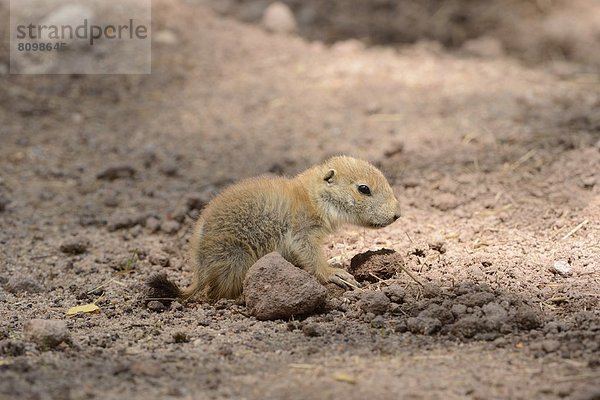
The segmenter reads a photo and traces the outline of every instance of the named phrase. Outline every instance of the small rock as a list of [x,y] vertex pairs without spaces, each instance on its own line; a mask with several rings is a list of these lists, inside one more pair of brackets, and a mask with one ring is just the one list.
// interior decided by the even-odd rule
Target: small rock
[[189,342],[189,338],[187,334],[184,332],[179,331],[174,333],[173,334],[173,339],[175,343],[185,343]]
[[566,261],[562,260],[557,260],[559,261],[555,261],[550,269],[550,271],[556,274],[558,274],[562,276],[567,277],[572,275],[572,269],[570,264]]
[[315,323],[311,323],[307,324],[302,325],[302,331],[305,336],[310,337],[315,337],[322,336],[322,334],[321,329],[319,325]]
[[32,319],[25,323],[23,329],[23,334],[26,339],[27,340],[35,343],[43,349],[51,349],[56,347],[62,343],[70,341],[70,335],[65,321],[57,320]]
[[120,203],[119,197],[118,197],[117,193],[113,192],[107,194],[104,198],[103,203],[105,206],[113,208],[118,206]]
[[401,286],[397,284],[393,284],[389,286],[388,286],[383,289],[383,292],[392,302],[397,303],[402,303],[405,297],[406,293],[405,289]]
[[152,233],[153,233],[157,232],[160,228],[160,220],[155,217],[148,217],[145,222],[145,227]]
[[167,176],[176,176],[178,172],[179,167],[177,162],[178,161],[172,158],[169,158],[162,162],[159,168],[160,172]]
[[466,314],[467,308],[464,304],[454,304],[453,306],[452,304],[451,310],[452,314],[456,317]]
[[44,291],[41,285],[31,277],[27,276],[16,275],[10,278],[5,287],[6,291],[15,294],[23,292],[30,293],[40,293]]
[[114,164],[109,166],[97,174],[97,179],[103,180],[107,180],[112,181],[118,179],[130,179],[134,177],[136,173],[136,169],[132,166],[128,164]]
[[297,24],[294,15],[288,6],[280,2],[274,2],[265,9],[262,20],[263,26],[269,31],[277,33],[291,33],[297,31]]
[[174,234],[178,232],[181,227],[180,223],[174,220],[166,220],[161,223],[161,227],[160,227],[162,231],[168,234]]
[[60,251],[66,254],[73,255],[77,255],[85,253],[90,243],[87,239],[75,238],[62,243],[59,247]]
[[455,209],[460,205],[460,201],[457,196],[450,193],[440,193],[433,196],[432,202],[432,206],[442,211],[449,211]]
[[384,328],[385,324],[385,322],[384,318],[380,315],[376,316],[371,320],[371,327],[375,329],[379,329]]
[[173,301],[171,304],[171,310],[176,311],[181,311],[185,308],[184,307],[182,304],[177,301]]
[[162,267],[168,267],[170,264],[170,260],[168,256],[166,254],[162,253],[151,253],[148,258],[151,264],[154,265],[158,265]]
[[279,253],[273,252],[259,259],[248,271],[243,283],[243,290],[247,307],[252,315],[261,320],[287,319],[293,316],[310,314],[323,308],[327,295],[326,289],[310,274],[286,261]]
[[582,183],[584,188],[589,189],[593,188],[595,186],[596,182],[596,178],[593,176],[588,176],[590,177],[583,178]]
[[112,215],[107,223],[107,229],[112,232],[117,230],[128,229],[146,222],[149,214],[142,214],[134,215],[117,213],[117,214]]
[[366,291],[362,293],[361,298],[359,302],[359,306],[364,312],[368,313],[370,312],[377,315],[385,313],[390,305],[390,300],[383,292],[379,291]]
[[146,305],[146,307],[150,310],[156,312],[161,312],[165,310],[166,309],[164,304],[162,302],[155,300],[150,300]]
[[550,353],[557,351],[561,346],[561,345],[560,341],[551,339],[549,339],[542,341],[542,345],[541,343],[542,348],[545,352]]
[[176,34],[171,30],[167,29],[164,29],[152,34],[152,38],[155,43],[167,45],[173,45],[178,44],[179,40]]
[[429,250],[430,249],[438,252],[443,255],[446,251],[446,244],[444,239],[440,238],[436,238],[428,243]]

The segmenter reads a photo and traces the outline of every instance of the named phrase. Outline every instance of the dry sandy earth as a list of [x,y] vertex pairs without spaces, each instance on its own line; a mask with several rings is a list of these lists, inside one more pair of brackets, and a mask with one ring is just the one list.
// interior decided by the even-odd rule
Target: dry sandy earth
[[[0,76],[0,399],[165,399],[278,398],[301,399],[500,399],[600,399],[600,81],[595,64],[542,63],[526,66],[512,56],[475,57],[422,42],[397,49],[386,47],[365,48],[354,40],[328,46],[296,37],[266,33],[258,26],[229,19],[191,1],[154,0],[154,31],[171,29],[179,43],[154,47],[152,76]],[[240,178],[266,173],[293,174],[335,153],[345,153],[375,161],[389,177],[401,199],[404,215],[396,224],[377,232],[350,227],[330,239],[327,253],[348,265],[351,257],[368,249],[391,248],[398,252],[387,261],[411,268],[429,288],[424,291],[404,273],[369,285],[365,291],[384,291],[393,302],[382,316],[364,310],[356,299],[365,293],[342,293],[334,287],[325,313],[293,321],[260,322],[246,315],[245,307],[231,302],[177,305],[160,313],[144,308],[142,284],[154,272],[165,271],[182,285],[192,277],[185,256],[199,192],[215,191]],[[24,335],[24,324],[33,318],[66,320],[72,341],[49,350],[31,343]],[[100,313],[66,317],[67,308],[94,301]],[[555,262],[568,262],[572,272],[566,277],[550,271]]]

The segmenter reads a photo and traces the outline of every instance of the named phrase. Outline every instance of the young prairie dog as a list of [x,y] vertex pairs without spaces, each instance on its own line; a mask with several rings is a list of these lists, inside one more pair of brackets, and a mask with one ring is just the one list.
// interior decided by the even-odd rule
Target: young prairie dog
[[191,242],[190,258],[194,265],[194,281],[188,288],[181,290],[164,275],[155,276],[147,283],[159,297],[184,299],[206,297],[211,300],[222,298],[236,298],[241,295],[243,281],[247,271],[259,258],[276,250],[289,262],[311,273],[322,283],[332,282],[346,288],[359,285],[351,274],[342,269],[328,266],[322,248],[324,238],[343,224],[347,223],[370,228],[379,228],[389,225],[400,217],[399,204],[387,180],[377,168],[365,161],[345,156],[336,156],[305,171],[292,179],[263,177],[245,180],[228,188],[210,202],[201,214],[196,224]]

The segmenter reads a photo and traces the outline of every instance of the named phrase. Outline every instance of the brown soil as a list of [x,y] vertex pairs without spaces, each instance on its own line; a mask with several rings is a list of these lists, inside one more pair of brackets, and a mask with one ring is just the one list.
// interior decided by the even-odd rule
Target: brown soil
[[[193,1],[154,0],[154,30],[171,29],[180,43],[154,45],[152,76],[0,76],[0,399],[292,398],[297,399],[349,398],[598,399],[600,395],[600,79],[596,73],[581,73],[596,65],[573,56],[566,69],[540,58],[535,66],[525,66],[511,56],[474,57],[421,42],[397,49],[389,47],[366,48],[357,41],[338,42],[330,46],[297,37],[265,33],[260,27],[216,14]],[[392,275],[366,282],[363,291],[344,292],[332,286],[324,313],[293,321],[260,321],[248,316],[245,306],[227,300],[212,304],[173,304],[160,313],[144,307],[142,283],[154,273],[165,272],[181,285],[190,282],[191,272],[185,256],[192,223],[205,199],[231,182],[263,173],[293,174],[337,152],[375,161],[390,178],[403,206],[403,217],[390,227],[376,231],[349,227],[330,238],[326,251],[332,262],[349,266],[351,258],[368,250],[393,249],[386,259],[414,272],[423,287],[397,268]],[[22,329],[31,318],[66,320],[71,339],[53,349],[43,349],[28,340]],[[101,312],[67,317],[69,307],[94,302]],[[561,275],[552,269],[556,262],[568,263],[572,271]],[[363,266],[375,271],[382,266],[368,259]],[[8,62],[7,50],[0,47],[0,63]],[[0,2],[0,13],[6,21],[7,6]],[[371,295],[381,290],[390,301]],[[576,14],[581,2],[565,11]]]

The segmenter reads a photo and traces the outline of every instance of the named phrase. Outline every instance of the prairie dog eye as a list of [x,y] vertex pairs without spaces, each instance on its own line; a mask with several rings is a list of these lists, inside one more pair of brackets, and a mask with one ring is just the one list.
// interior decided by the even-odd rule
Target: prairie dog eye
[[357,186],[359,187],[357,188],[359,192],[365,195],[371,195],[371,193],[370,188],[366,185],[362,184]]

